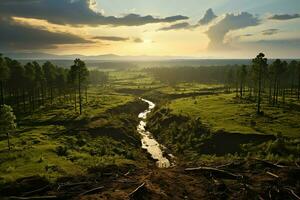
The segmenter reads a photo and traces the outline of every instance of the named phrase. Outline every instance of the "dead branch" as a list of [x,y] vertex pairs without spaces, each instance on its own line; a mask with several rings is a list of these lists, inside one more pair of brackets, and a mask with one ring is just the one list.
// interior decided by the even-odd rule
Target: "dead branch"
[[59,190],[62,188],[67,187],[72,187],[76,186],[81,185],[91,184],[93,182],[80,182],[76,183],[67,183],[59,184],[58,188],[56,189]]
[[264,200],[263,197],[259,196],[261,195],[256,191],[255,190],[251,185],[247,184],[242,184],[246,190],[250,191],[251,192],[256,195],[259,200]]
[[277,164],[272,163],[268,161],[263,160],[256,158],[255,159],[255,160],[260,162],[269,167],[276,168],[283,168],[288,166],[285,166]]
[[84,195],[95,193],[103,189],[105,187],[103,186],[99,186],[101,187],[94,188],[90,190],[84,192],[80,194],[81,195],[79,196]]
[[266,173],[271,176],[277,179],[279,178],[279,176],[271,172],[267,171]]
[[129,197],[132,197],[133,196],[144,188],[145,184],[145,182],[140,185],[134,190],[129,194]]
[[214,168],[227,168],[238,167],[246,163],[243,161],[241,162],[231,162],[227,164],[217,166]]
[[284,189],[288,191],[295,199],[300,200],[300,197],[291,189],[287,187],[284,187]]
[[215,177],[217,177],[225,179],[233,179],[238,180],[236,179],[241,179],[244,177],[241,175],[237,175],[227,171],[214,168],[210,167],[198,167],[196,168],[186,168],[185,171],[188,172],[198,171],[202,172],[206,172],[211,174]]
[[43,187],[32,191],[26,192],[21,196],[27,196],[37,193],[41,192],[47,189],[48,187],[49,189],[49,185],[47,185]]
[[136,181],[128,179],[122,179],[120,180],[114,180],[114,182],[125,183],[136,183]]
[[13,196],[9,197],[9,199],[16,200],[36,200],[51,199],[58,199],[58,197],[56,196],[42,196],[26,197],[20,197]]

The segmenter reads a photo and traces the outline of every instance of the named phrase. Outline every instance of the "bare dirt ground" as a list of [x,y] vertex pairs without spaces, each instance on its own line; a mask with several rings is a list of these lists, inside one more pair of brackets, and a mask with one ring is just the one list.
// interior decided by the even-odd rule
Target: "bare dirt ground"
[[54,183],[49,184],[37,177],[20,180],[14,184],[2,189],[0,193],[8,199],[38,199],[78,199],[82,200],[97,199],[136,199],[140,200],[179,199],[189,199],[193,200],[208,199],[299,199],[300,189],[300,169],[297,163],[287,166],[253,159],[246,161],[238,161],[215,166],[212,165],[200,168],[188,168],[185,166],[177,166],[173,168],[165,169],[158,169],[154,166],[146,168],[136,168],[132,166],[127,166],[121,169],[112,166],[100,169],[94,169],[89,175],[82,177],[73,177],[63,178]]

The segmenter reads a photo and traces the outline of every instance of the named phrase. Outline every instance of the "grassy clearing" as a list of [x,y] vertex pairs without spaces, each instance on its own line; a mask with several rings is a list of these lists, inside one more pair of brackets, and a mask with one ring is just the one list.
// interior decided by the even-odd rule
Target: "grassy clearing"
[[118,71],[110,72],[110,77],[111,85],[116,89],[150,89],[158,87],[162,86],[161,85],[158,81],[156,81],[151,77],[148,76],[146,72],[140,71],[131,71],[127,70],[125,71]]
[[266,104],[262,105],[264,116],[257,116],[255,113],[255,105],[256,104],[234,98],[236,94],[219,94],[221,95],[205,96],[200,96],[193,98],[183,98],[172,101],[168,106],[174,114],[180,114],[193,117],[200,117],[202,121],[215,131],[222,129],[229,132],[249,133],[270,134],[276,134],[280,133],[288,137],[299,137],[300,129],[300,115],[299,111],[291,109],[272,107]]
[[157,91],[158,91],[165,94],[184,94],[200,92],[201,91],[214,89],[223,87],[223,85],[219,84],[213,84],[207,85],[209,84],[190,83],[180,83],[173,87],[169,86],[167,86],[157,89]]

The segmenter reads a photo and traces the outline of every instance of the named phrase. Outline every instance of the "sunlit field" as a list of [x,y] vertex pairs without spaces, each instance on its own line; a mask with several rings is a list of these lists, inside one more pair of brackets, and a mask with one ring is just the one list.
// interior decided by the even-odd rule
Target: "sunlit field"
[[160,0],[0,0],[0,200],[174,200],[300,200],[300,5],[299,0],[254,1],[250,0],[236,1],[224,0],[211,1],[199,0],[186,0],[182,1]]

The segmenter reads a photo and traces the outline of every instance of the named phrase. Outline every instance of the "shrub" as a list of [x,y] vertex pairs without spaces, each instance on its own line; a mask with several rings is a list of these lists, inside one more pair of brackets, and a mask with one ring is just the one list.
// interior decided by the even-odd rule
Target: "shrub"
[[68,154],[68,148],[65,146],[60,146],[56,147],[56,152],[58,156],[67,156]]

